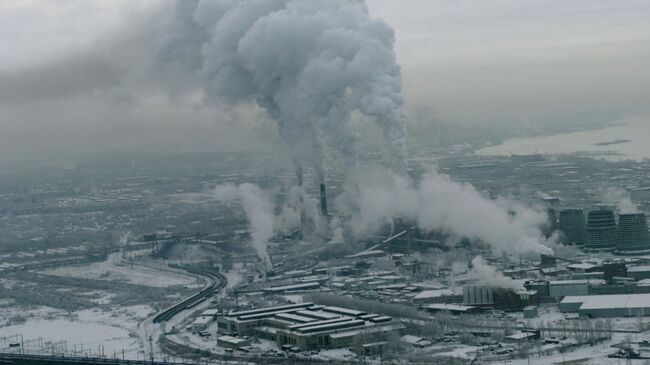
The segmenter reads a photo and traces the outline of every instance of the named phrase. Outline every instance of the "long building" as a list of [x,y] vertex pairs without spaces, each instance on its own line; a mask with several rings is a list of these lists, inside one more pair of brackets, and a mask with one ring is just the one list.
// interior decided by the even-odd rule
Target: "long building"
[[618,240],[616,248],[616,252],[620,254],[635,254],[650,251],[650,240],[646,218],[644,213],[632,213],[628,214],[619,214],[618,236]]
[[393,321],[391,317],[378,315],[341,307],[316,305],[310,302],[304,303],[264,308],[247,311],[231,312],[217,319],[219,332],[248,336],[254,336],[277,342],[278,346],[288,345],[297,347],[301,350],[311,350],[323,348],[336,348],[349,347],[353,342],[355,338],[369,342],[380,340],[389,332],[402,332],[405,327],[402,323]]
[[614,249],[616,245],[617,233],[617,227],[613,211],[605,207],[599,207],[598,209],[592,210],[588,213],[587,230],[587,237],[585,249],[589,251],[610,251]]
[[565,312],[577,312],[582,317],[600,318],[617,317],[629,317],[646,316],[650,315],[650,294],[618,294],[614,295],[571,296],[565,297],[560,304],[560,309]]

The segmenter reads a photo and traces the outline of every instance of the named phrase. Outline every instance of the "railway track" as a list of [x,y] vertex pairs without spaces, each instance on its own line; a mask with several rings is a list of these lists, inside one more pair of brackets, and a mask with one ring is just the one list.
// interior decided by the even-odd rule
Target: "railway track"
[[227,279],[221,273],[195,269],[184,268],[187,272],[208,277],[212,280],[212,283],[206,288],[189,298],[173,306],[158,314],[153,320],[154,323],[161,323],[169,320],[182,311],[193,307],[199,304],[206,299],[225,287],[227,283]]

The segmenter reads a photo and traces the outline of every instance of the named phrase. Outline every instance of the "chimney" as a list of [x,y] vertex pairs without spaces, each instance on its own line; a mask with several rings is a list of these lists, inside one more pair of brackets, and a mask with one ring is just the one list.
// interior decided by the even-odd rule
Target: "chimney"
[[321,212],[324,217],[328,216],[327,200],[326,191],[326,186],[323,182],[320,185],[320,198]]

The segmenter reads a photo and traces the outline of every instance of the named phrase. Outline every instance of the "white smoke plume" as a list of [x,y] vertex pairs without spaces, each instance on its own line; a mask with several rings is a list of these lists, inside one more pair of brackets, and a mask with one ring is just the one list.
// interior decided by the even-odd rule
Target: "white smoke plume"
[[375,169],[351,175],[336,203],[339,210],[350,217],[347,221],[354,235],[363,236],[376,232],[380,227],[398,217],[415,222],[419,228],[428,231],[440,230],[447,233],[472,239],[478,239],[490,244],[495,251],[509,254],[526,253],[530,252],[552,254],[540,230],[546,219],[545,213],[534,210],[504,199],[492,200],[483,196],[471,185],[452,181],[449,176],[435,172],[426,173],[417,183],[389,171]]
[[472,259],[472,267],[470,274],[479,278],[478,284],[498,287],[516,290],[524,289],[522,283],[511,278],[507,277],[488,264],[482,256],[478,256]]
[[271,261],[268,252],[268,241],[273,236],[274,230],[274,223],[273,204],[269,196],[259,186],[247,183],[239,185],[229,184],[219,185],[214,189],[217,200],[228,201],[239,200],[246,214],[249,221],[251,232],[251,237],[254,248],[258,256],[264,263],[267,269],[271,269]]
[[296,228],[300,227],[301,221],[301,215],[306,219],[306,223],[312,225],[317,232],[321,223],[321,219],[318,200],[307,194],[302,186],[291,186],[286,197],[286,200],[280,208],[280,212],[275,218],[274,231],[285,233]]
[[468,268],[468,266],[466,263],[457,261],[452,263],[451,270],[453,274],[458,275],[466,272]]
[[604,192],[602,196],[603,203],[615,205],[620,214],[636,213],[640,212],[637,205],[633,203],[629,194],[629,193],[622,189],[613,187],[608,187]]
[[[176,14],[166,26],[169,32],[162,41],[157,59],[166,68],[178,72],[181,67],[203,90],[207,100],[221,104],[255,104],[263,109],[275,120],[296,164],[310,164],[319,171],[323,166],[323,151],[326,144],[336,150],[351,166],[356,158],[354,145],[358,136],[350,131],[350,115],[358,112],[376,122],[382,129],[389,146],[395,171],[405,174],[407,153],[405,117],[402,112],[401,75],[394,50],[394,31],[382,20],[370,18],[365,2],[357,0],[245,0],[193,1],[181,0],[175,8]],[[321,178],[324,172],[316,171]]]

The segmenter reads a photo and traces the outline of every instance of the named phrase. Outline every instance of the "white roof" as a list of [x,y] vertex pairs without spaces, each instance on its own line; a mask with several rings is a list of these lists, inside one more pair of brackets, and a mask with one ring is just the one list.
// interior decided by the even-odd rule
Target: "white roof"
[[530,332],[518,332],[520,333],[515,333],[511,335],[507,336],[505,336],[505,338],[512,339],[524,339],[535,336],[535,334]]
[[452,304],[430,304],[423,307],[426,308],[439,310],[460,311],[467,311],[475,308],[476,307],[460,305]]
[[566,296],[561,300],[560,304],[577,303],[583,303],[590,297],[588,296]]
[[650,266],[630,266],[632,267],[628,267],[627,271],[630,272],[643,272],[650,271]]
[[421,341],[426,340],[424,338],[412,335],[405,335],[400,338],[403,342],[405,342],[411,344],[415,344]]
[[572,264],[567,266],[567,268],[572,269],[577,269],[586,270],[598,267],[599,265],[588,263],[580,263],[576,264]]
[[213,316],[218,314],[219,310],[218,308],[214,308],[212,309],[208,309],[202,312],[201,315],[202,316]]
[[650,308],[650,294],[620,294],[618,295],[605,295],[589,296],[585,302],[581,305],[580,309],[583,310],[604,309],[615,308]]
[[199,325],[202,324],[207,324],[211,323],[213,319],[211,317],[207,316],[200,316],[191,323]]
[[454,295],[454,291],[450,289],[442,289],[438,290],[425,290],[417,294],[413,299],[419,299],[434,298],[447,295]]
[[218,337],[218,341],[221,341],[237,345],[237,344],[247,342],[246,340],[236,337],[224,335],[225,336],[222,336]]
[[572,285],[591,284],[605,284],[605,280],[599,279],[579,279],[577,280],[563,280],[551,281],[550,280],[549,285]]

